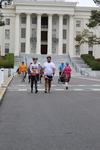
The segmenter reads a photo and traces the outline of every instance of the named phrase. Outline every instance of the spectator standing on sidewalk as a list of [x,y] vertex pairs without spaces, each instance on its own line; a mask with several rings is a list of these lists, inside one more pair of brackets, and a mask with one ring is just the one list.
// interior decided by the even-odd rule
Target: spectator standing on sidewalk
[[45,62],[43,66],[44,72],[45,86],[45,93],[48,93],[46,92],[50,93],[51,87],[51,83],[53,79],[54,73],[55,75],[55,70],[56,68],[54,63],[52,62],[51,61],[51,56],[47,56],[47,62]]
[[35,93],[39,92],[38,91],[37,86],[38,77],[39,71],[39,66],[37,62],[37,59],[35,58],[33,58],[33,62],[30,66],[30,70],[31,80],[31,93],[33,93],[33,84],[35,84]]

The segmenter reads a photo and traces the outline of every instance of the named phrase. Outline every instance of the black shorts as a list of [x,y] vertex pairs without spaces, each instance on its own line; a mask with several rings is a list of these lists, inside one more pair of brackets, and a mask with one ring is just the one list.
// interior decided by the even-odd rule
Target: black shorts
[[45,79],[52,81],[53,77],[48,75],[45,75],[48,77],[44,79],[47,80]]

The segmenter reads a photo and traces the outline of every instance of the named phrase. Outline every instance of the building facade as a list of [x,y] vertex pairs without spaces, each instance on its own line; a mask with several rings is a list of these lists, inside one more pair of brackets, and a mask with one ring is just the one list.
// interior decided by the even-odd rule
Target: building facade
[[[78,7],[76,6],[77,2],[66,2],[63,0],[20,0],[15,0],[11,6],[7,6],[2,9],[2,14],[3,12],[5,22],[5,26],[1,27],[0,28],[0,45],[1,55],[5,55],[4,54],[9,52],[14,54],[15,56],[19,56],[21,54],[49,54],[64,55],[64,54],[72,56],[70,57],[76,56],[80,56],[80,54],[91,53],[97,58],[100,57],[100,46],[98,45],[92,46],[94,47],[89,47],[87,43],[82,44],[81,47],[76,46],[76,42],[75,39],[76,35],[81,33],[83,30],[87,28],[86,24],[88,23],[91,13],[91,9],[92,10],[96,8],[88,7]],[[90,33],[92,34],[94,33],[100,36],[100,31],[99,27],[95,29],[91,29]]]

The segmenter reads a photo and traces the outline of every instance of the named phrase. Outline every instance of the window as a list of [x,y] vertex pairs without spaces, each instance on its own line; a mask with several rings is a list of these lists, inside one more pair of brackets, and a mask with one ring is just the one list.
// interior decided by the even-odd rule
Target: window
[[8,17],[5,22],[6,25],[10,25],[10,19]]
[[9,29],[5,29],[5,39],[10,39],[10,30]]
[[65,17],[63,20],[63,25],[67,25],[67,19]]
[[57,23],[57,16],[54,16],[53,19],[53,24],[56,25]]
[[89,49],[88,54],[92,55],[93,57],[93,45],[90,44],[88,48]]
[[80,55],[80,45],[76,45],[76,55]]
[[55,37],[56,37],[56,29],[53,29],[52,32],[52,36]]
[[32,16],[32,24],[37,24],[37,19],[35,15],[33,18]]
[[26,16],[22,16],[21,18],[21,22],[22,24],[26,24]]
[[9,43],[5,43],[5,54],[9,53]]
[[36,29],[32,29],[32,37],[36,37]]
[[66,30],[63,30],[63,39],[66,39]]
[[76,22],[76,27],[81,27],[81,22],[82,21],[78,20]]
[[41,41],[47,41],[47,31],[42,31],[41,34]]
[[93,51],[88,51],[88,54],[92,56],[93,56]]
[[24,54],[25,50],[25,43],[21,43],[21,52],[23,52]]
[[63,44],[63,54],[66,54],[66,44]]
[[21,38],[25,38],[26,36],[26,29],[25,28],[21,28]]
[[41,18],[41,24],[42,28],[47,28],[48,26],[48,17],[45,17],[45,16]]

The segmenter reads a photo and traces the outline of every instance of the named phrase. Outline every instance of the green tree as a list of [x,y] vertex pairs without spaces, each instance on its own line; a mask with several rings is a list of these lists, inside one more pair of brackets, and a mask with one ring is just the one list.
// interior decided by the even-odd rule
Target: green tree
[[89,20],[89,24],[86,25],[90,28],[92,28],[98,26],[100,26],[100,11],[94,10],[92,12],[91,10],[91,15]]
[[[89,45],[100,44],[100,38],[96,38],[98,37],[95,35],[90,36],[89,31],[90,30],[84,29],[84,31],[80,34],[75,37],[76,42],[77,40],[77,45],[81,45],[83,43],[87,42]],[[89,22],[90,23],[86,24],[88,28],[93,28],[99,26],[100,26],[100,11],[94,10],[92,12],[91,10],[91,15],[89,21]]]
[[86,29],[84,29],[83,32],[77,35],[76,35],[75,39],[77,43],[78,46],[79,44],[79,46],[84,43],[87,42],[88,42],[88,32],[90,32]]

